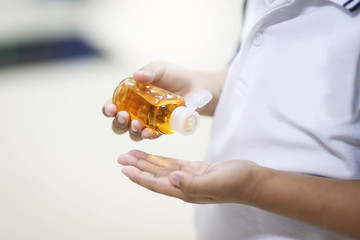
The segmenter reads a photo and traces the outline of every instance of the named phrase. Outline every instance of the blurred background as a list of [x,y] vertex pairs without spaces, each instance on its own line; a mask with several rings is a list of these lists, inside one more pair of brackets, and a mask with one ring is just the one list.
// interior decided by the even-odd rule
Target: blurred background
[[116,160],[118,155],[133,149],[139,149],[154,154],[190,160],[203,160],[211,128],[211,118],[202,117],[199,130],[194,135],[186,137],[176,134],[162,137],[154,141],[131,142],[127,135],[115,135],[111,130],[111,119],[104,117],[101,112],[102,104],[110,98],[119,81],[153,60],[166,60],[188,68],[207,71],[217,71],[226,67],[235,53],[240,33],[241,21],[241,0],[186,0],[178,1],[156,0],[0,0],[0,240],[23,240],[122,239],[138,240],[143,239],[195,239],[192,205],[181,201],[153,193],[134,184],[121,174],[121,169]]

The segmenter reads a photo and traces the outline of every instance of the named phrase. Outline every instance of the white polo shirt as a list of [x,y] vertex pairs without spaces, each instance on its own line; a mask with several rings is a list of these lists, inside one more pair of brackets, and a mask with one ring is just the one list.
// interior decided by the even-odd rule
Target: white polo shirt
[[[345,179],[360,179],[360,0],[248,0],[242,45],[230,68],[226,82],[215,114],[213,130],[207,153],[207,161],[251,160],[263,166],[293,172]],[[335,239],[346,239],[321,229],[250,207],[237,204],[220,204],[216,205],[198,205],[196,211],[196,225],[199,240],[272,239],[330,240]]]

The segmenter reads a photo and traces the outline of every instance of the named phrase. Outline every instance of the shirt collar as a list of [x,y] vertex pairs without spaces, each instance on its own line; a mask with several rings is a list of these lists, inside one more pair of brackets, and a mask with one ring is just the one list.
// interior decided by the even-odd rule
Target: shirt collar
[[349,11],[352,12],[358,9],[359,7],[360,9],[360,0],[328,0],[343,7]]
[[[339,5],[341,7],[345,8],[347,11],[352,12],[357,11],[355,10],[360,9],[360,0],[327,0],[334,3],[335,4]],[[275,2],[277,0],[265,0],[265,2],[269,5]],[[289,2],[293,2],[297,0],[295,0],[286,0]]]

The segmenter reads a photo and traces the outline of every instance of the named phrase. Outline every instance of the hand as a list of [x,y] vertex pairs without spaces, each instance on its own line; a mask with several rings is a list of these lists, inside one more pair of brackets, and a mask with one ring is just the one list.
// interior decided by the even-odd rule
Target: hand
[[[198,110],[201,114],[212,115],[215,109],[216,104],[222,88],[222,84],[225,78],[225,72],[217,73],[199,73],[184,69],[172,64],[156,61],[142,68],[133,74],[133,78],[138,82],[145,83],[150,83],[184,97],[185,99],[200,90],[207,89],[213,93],[214,97],[212,102],[202,109]],[[126,111],[121,111],[116,114],[117,110],[115,105],[109,100],[103,105],[103,112],[105,116],[114,117],[112,128],[115,133],[122,134],[128,131],[132,140],[137,141],[144,139],[153,139],[158,138],[161,134],[154,130],[149,128],[145,128],[143,123],[138,120],[131,120],[130,116]]]
[[144,124],[138,120],[131,120],[129,113],[125,111],[121,111],[116,114],[117,110],[116,106],[112,102],[112,100],[108,100],[104,105],[102,109],[104,115],[108,117],[114,117],[112,124],[113,131],[117,134],[122,134],[129,131],[130,138],[134,141],[139,141],[143,139],[154,139],[160,136],[160,133],[154,130],[149,128],[145,128]]
[[256,164],[249,161],[242,161],[238,160],[214,163],[206,162],[194,162],[174,159],[151,155],[136,150],[119,156],[118,162],[124,166],[122,172],[134,182],[152,191],[181,199],[187,202],[198,203],[247,203],[251,201],[252,193],[256,184],[256,172],[261,168]]
[[280,215],[291,218],[347,236],[360,239],[359,219],[360,211],[359,203],[360,197],[360,180],[341,180],[288,172],[262,167],[250,161],[237,160],[211,163],[207,162],[196,162],[180,160],[151,155],[138,151],[133,151],[119,156],[118,162],[124,166],[122,172],[134,182],[155,192],[178,198],[190,203],[236,203],[249,205]]

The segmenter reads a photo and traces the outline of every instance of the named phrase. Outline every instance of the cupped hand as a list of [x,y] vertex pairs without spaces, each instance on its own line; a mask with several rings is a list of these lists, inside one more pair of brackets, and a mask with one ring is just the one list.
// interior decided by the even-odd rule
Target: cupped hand
[[251,198],[256,185],[257,177],[257,172],[261,167],[250,161],[243,161],[239,160],[220,162],[215,163],[196,161],[197,162],[180,160],[147,154],[136,150],[119,156],[118,162],[124,166],[122,172],[131,180],[139,185],[155,192],[178,198],[187,202],[198,203],[247,203],[251,201]]

